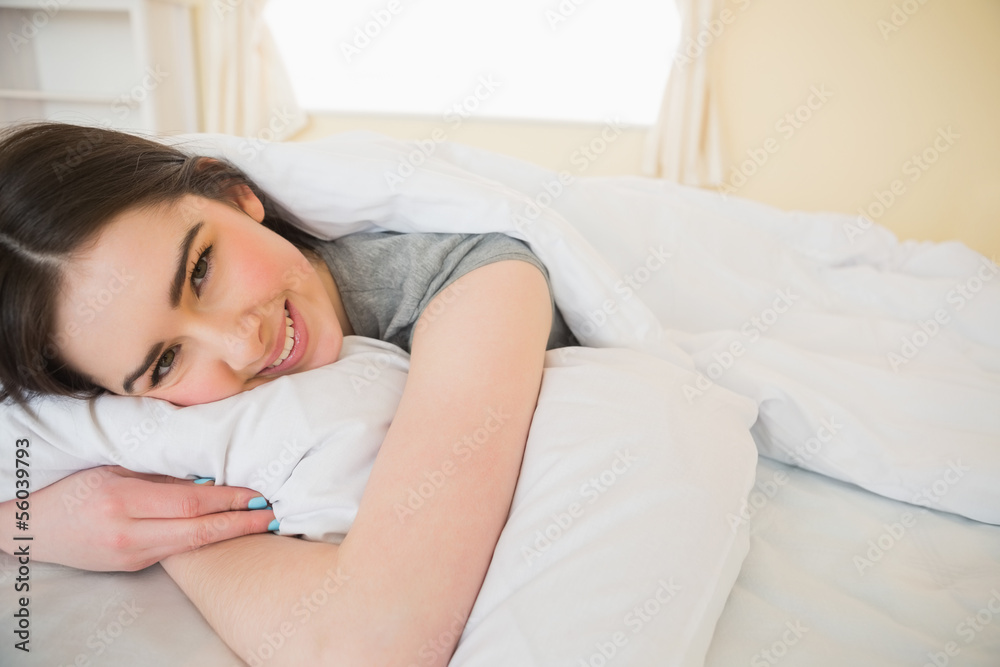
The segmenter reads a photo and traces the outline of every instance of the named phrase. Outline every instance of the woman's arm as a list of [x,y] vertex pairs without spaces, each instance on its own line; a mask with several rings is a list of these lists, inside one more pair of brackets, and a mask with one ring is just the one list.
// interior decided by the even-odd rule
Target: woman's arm
[[270,536],[245,537],[169,558],[163,564],[225,640],[252,665],[271,655],[266,664],[447,665],[481,585],[508,513],[538,392],[552,311],[547,285],[538,268],[521,261],[504,261],[485,266],[460,278],[459,298],[428,306],[414,336],[409,374],[400,405],[375,462],[353,526],[340,547]]

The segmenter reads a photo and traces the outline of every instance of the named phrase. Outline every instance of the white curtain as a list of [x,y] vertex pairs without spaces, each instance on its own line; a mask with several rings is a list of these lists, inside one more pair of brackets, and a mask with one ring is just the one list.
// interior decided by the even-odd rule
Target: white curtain
[[709,186],[720,184],[723,180],[722,155],[718,112],[709,79],[709,60],[713,41],[718,38],[706,27],[719,16],[724,0],[676,0],[681,18],[681,36],[680,45],[672,66],[657,123],[649,135],[644,158],[643,168],[646,175],[660,177],[688,185]]
[[290,138],[305,125],[306,115],[297,103],[283,63],[263,16],[266,0],[204,0],[199,7],[199,30],[201,37],[201,53],[203,130],[270,141]]

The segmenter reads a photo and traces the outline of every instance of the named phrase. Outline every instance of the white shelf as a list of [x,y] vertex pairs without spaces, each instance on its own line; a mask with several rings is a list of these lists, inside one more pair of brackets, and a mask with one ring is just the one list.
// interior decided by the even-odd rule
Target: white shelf
[[[59,102],[75,104],[103,104],[110,105],[120,101],[118,98],[102,95],[92,95],[77,93],[64,93],[48,91],[9,89],[0,89],[0,98],[49,102]],[[139,106],[137,101],[129,100],[124,103],[134,107]]]
[[0,123],[46,119],[157,132],[196,132],[199,128],[191,2],[170,0],[66,0],[50,6],[23,0],[0,0],[0,33],[6,37],[8,50],[0,60]]

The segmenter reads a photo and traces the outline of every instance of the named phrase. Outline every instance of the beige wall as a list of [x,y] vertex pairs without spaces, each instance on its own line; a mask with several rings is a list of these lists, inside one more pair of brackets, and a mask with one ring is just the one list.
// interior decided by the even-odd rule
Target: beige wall
[[[594,176],[640,174],[643,145],[647,132],[646,128],[616,127],[610,124],[598,125],[486,120],[470,117],[457,126],[440,118],[426,118],[386,116],[327,115],[313,115],[305,129],[293,139],[297,141],[309,140],[340,132],[360,129],[374,131],[399,139],[410,140],[431,139],[443,132],[447,141],[453,141],[516,157],[558,171],[566,170],[576,176]],[[589,148],[592,159],[584,153],[584,147]]]
[[[786,208],[809,210],[825,209],[853,213],[863,209],[902,238],[935,240],[960,239],[981,252],[1000,256],[1000,2],[989,0],[727,0],[734,18],[709,46],[713,88],[719,94],[726,151],[726,179],[738,194]],[[813,88],[831,93],[825,101],[811,92]],[[797,113],[802,120],[786,121],[784,115]],[[755,152],[760,168],[752,160],[747,150]],[[743,184],[740,176],[755,171]],[[903,11],[893,16],[894,5]]]
[[[984,254],[1000,256],[1000,3],[995,0],[844,0],[726,0],[734,19],[705,48],[721,108],[727,181],[732,192],[786,209],[838,211],[853,214],[861,210],[905,239],[934,240],[960,239]],[[454,130],[441,118],[317,116],[297,139],[307,139],[353,129],[369,129],[402,139],[427,139],[437,127],[447,131],[448,139],[508,154],[554,169],[573,169],[573,154],[602,135],[602,126],[469,119]],[[627,127],[581,175],[639,174],[646,129]],[[915,11],[896,15],[899,30],[880,29],[880,19],[893,28],[893,5]]]

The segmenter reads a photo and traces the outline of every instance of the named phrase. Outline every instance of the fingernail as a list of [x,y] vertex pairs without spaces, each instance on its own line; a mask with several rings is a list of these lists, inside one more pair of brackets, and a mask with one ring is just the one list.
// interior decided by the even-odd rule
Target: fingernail
[[280,521],[277,519],[273,519],[269,524],[267,530],[273,532],[277,532],[280,527]]
[[194,483],[200,485],[205,484],[209,482],[214,482],[216,478],[206,477],[205,478],[201,478],[194,480]]
[[268,502],[263,496],[259,496],[249,501],[248,508],[252,510],[263,509],[268,506]]

